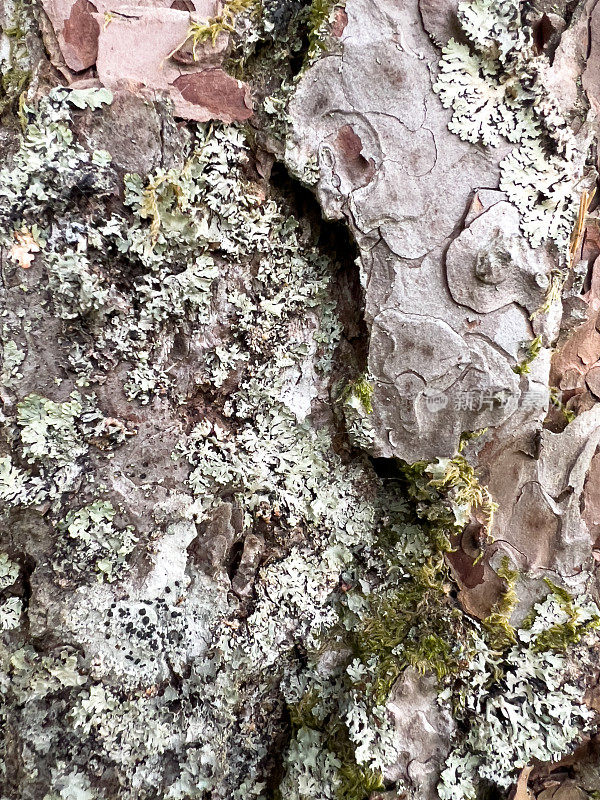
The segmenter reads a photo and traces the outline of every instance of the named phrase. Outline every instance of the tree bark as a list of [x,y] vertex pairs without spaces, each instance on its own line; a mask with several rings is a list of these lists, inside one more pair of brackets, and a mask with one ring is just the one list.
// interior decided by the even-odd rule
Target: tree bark
[[0,4],[0,278],[0,398],[0,721],[2,732],[1,800],[246,800],[587,799],[600,794],[597,758],[600,487],[599,235],[595,193],[600,34],[596,4],[505,0],[346,0],[201,0],[131,4],[62,0]]

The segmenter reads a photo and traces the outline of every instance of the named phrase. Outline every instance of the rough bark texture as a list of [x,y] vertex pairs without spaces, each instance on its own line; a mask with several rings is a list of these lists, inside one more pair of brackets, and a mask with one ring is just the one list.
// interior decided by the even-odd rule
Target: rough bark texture
[[600,796],[596,729],[600,712],[596,565],[600,554],[600,233],[593,200],[600,79],[598,11],[594,3],[520,4],[514,0],[346,0],[226,0],[120,3],[86,0],[0,3],[0,299],[0,635],[1,799],[6,800],[247,800],[436,800],[583,800]]

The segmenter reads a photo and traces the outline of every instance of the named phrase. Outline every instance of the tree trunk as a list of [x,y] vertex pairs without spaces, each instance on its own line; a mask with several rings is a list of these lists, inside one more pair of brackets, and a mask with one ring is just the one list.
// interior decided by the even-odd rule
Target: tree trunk
[[600,235],[595,207],[597,112],[600,96],[600,13],[592,2],[550,4],[512,0],[346,0],[182,0],[133,4],[61,0],[5,0],[1,6],[0,333],[0,581],[1,800],[392,800],[575,799],[600,797],[595,730],[600,712],[596,567],[600,529]]

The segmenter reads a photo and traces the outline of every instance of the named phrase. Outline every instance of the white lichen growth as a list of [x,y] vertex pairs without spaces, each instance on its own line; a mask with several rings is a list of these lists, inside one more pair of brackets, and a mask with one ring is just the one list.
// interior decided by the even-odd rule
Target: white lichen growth
[[23,376],[19,369],[20,366],[25,359],[25,353],[14,340],[9,339],[4,342],[0,356],[1,356],[1,382],[4,387],[10,387],[15,382],[21,379]]
[[31,476],[14,464],[10,456],[2,456],[0,460],[0,499],[9,506],[25,505],[36,502],[43,495],[43,482],[38,478]]
[[74,423],[82,410],[81,398],[74,393],[69,400],[59,403],[35,394],[30,394],[19,403],[17,409],[17,421],[24,454],[27,460],[32,463],[47,459],[59,466],[67,465],[84,454],[87,449]]
[[[238,129],[197,126],[179,167],[125,177],[125,210],[114,212],[115,179],[106,153],[87,154],[72,138],[69,106],[94,108],[108,101],[107,95],[62,89],[26,112],[28,122],[14,168],[1,171],[0,232],[7,243],[15,227],[38,222],[44,244],[38,256],[48,310],[71,335],[68,374],[79,381],[80,393],[58,388],[51,398],[28,393],[2,418],[11,455],[0,458],[0,494],[8,510],[42,517],[50,532],[49,580],[66,590],[54,612],[53,646],[1,651],[6,665],[0,686],[18,722],[23,790],[36,797],[43,779],[47,798],[105,798],[90,776],[110,774],[111,794],[123,800],[160,796],[174,800],[194,798],[264,799],[274,742],[285,742],[285,703],[293,717],[280,792],[291,798],[335,798],[354,785],[364,789],[363,796],[383,787],[383,772],[397,762],[401,746],[386,706],[389,691],[380,691],[386,653],[363,634],[381,600],[432,591],[445,603],[447,580],[439,543],[419,520],[455,528],[464,505],[453,495],[427,512],[414,513],[397,488],[377,478],[366,459],[334,449],[333,427],[314,421],[313,402],[327,404],[341,329],[331,291],[334,266],[315,242],[314,234],[248,177],[249,145]],[[111,377],[131,400],[131,422],[155,425],[164,412],[180,440],[172,459],[180,482],[167,488],[144,474],[141,486],[119,466],[110,477],[113,451],[136,432],[130,424],[102,415],[88,385]],[[425,671],[430,665],[421,653],[419,607],[413,624],[398,641],[389,657],[394,676],[412,662]],[[349,428],[368,436],[369,381],[366,375],[341,403]],[[450,484],[450,462],[441,463],[420,475],[422,495],[440,494],[434,484]],[[441,655],[479,674],[467,635]],[[236,582],[251,539],[266,544],[241,590]],[[148,521],[149,511],[122,507],[129,496],[155,507],[149,530],[133,531],[120,516]],[[475,687],[472,708],[495,696],[488,686],[495,654],[487,650],[481,672],[488,683]],[[70,197],[72,185],[84,186],[91,205],[110,212],[86,215]],[[215,515],[229,505],[232,522],[204,547]],[[443,634],[455,620],[445,605],[436,617]],[[512,22],[505,22],[511,32],[501,50],[506,56],[513,42]],[[141,459],[137,441],[122,458]],[[93,484],[98,472],[115,493]],[[472,30],[480,47],[490,47],[483,33]]]
[[568,126],[544,81],[547,57],[535,53],[531,29],[523,22],[519,3],[513,0],[468,0],[459,5],[458,18],[470,44],[463,44],[452,39],[444,46],[437,79],[433,87],[445,107],[453,109],[449,129],[466,141],[494,146],[502,137],[520,146],[501,162],[500,187],[520,211],[523,231],[534,247],[549,239],[557,243],[565,255],[576,214],[588,146],[588,141],[578,142]]
[[120,529],[116,528],[113,523],[116,511],[110,502],[98,500],[76,511],[69,511],[64,520],[58,523],[57,529],[64,538],[62,543],[57,549],[55,568],[70,578],[78,573],[96,571],[99,580],[105,579],[110,582],[121,576],[127,567],[125,559],[133,550],[136,540],[131,526]]
[[314,730],[302,726],[290,746],[286,756],[286,774],[280,786],[282,796],[291,800],[336,800],[339,783],[337,772],[342,763],[325,747],[322,734]]
[[18,563],[13,561],[4,553],[0,553],[0,631],[5,631],[12,630],[18,627],[22,611],[22,600],[20,596],[13,596],[8,592],[18,579],[20,570]]
[[[438,790],[441,800],[475,800],[479,783],[483,778],[505,789],[514,783],[518,771],[534,761],[555,761],[575,746],[593,719],[593,713],[584,705],[581,688],[569,682],[568,655],[537,647],[543,634],[568,622],[569,617],[553,594],[535,608],[535,619],[531,625],[517,632],[517,643],[503,655],[493,651],[480,639],[476,639],[476,652],[465,675],[461,677],[462,687],[459,691],[459,715],[469,726],[469,732],[456,746],[448,757]],[[583,600],[572,602],[581,624],[600,618],[595,603]],[[446,690],[439,699],[444,703],[450,699],[450,691]]]
[[8,435],[22,459],[20,464],[15,463],[14,457],[9,455],[0,457],[0,496],[7,508],[36,506],[48,501],[59,504],[63,493],[81,485],[82,476],[86,476],[86,462],[91,444],[100,450],[112,450],[125,442],[127,438],[135,433],[119,420],[104,416],[98,409],[94,395],[83,395],[73,391],[66,400],[59,402],[34,393],[28,395],[17,403],[15,416]]

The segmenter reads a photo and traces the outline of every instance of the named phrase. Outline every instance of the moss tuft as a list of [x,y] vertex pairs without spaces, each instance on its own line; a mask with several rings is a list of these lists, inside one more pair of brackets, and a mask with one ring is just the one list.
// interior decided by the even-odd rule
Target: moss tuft
[[183,42],[167,56],[172,57],[189,42],[191,42],[193,59],[197,61],[197,45],[210,41],[211,45],[215,46],[219,37],[223,33],[233,33],[235,29],[235,22],[238,15],[253,8],[257,4],[257,0],[227,0],[221,13],[214,17],[209,18],[206,23],[195,21],[191,23]]
[[452,608],[449,601],[445,567],[441,559],[435,564],[432,558],[424,566],[392,592],[372,600],[369,614],[364,620],[357,634],[356,649],[364,663],[375,657],[377,665],[374,687],[374,700],[377,705],[385,703],[393,685],[406,667],[412,666],[422,673],[434,672],[439,679],[458,670],[462,659],[460,640],[456,635],[461,627],[462,615],[458,610]]
[[497,573],[499,577],[505,581],[506,589],[493,608],[489,616],[483,622],[483,627],[487,634],[488,643],[493,650],[502,651],[516,643],[516,636],[514,628],[509,624],[512,613],[518,602],[518,598],[515,589],[519,574],[517,570],[511,568],[509,559],[505,556]]
[[374,393],[374,388],[366,375],[362,375],[357,379],[349,383],[344,390],[340,399],[345,403],[353,403],[358,402],[365,413],[372,414],[372,397]]
[[572,645],[577,644],[585,633],[592,629],[600,627],[600,618],[594,617],[585,621],[580,619],[580,614],[570,594],[564,589],[546,578],[545,582],[549,587],[560,608],[568,618],[565,622],[556,624],[538,634],[535,640],[535,650],[539,652],[550,650],[557,652],[566,652]]
[[0,54],[0,115],[9,111],[18,114],[31,79],[31,64],[30,49],[27,42],[27,34],[32,27],[31,8],[22,0],[16,0],[13,4],[5,8],[6,27],[1,31],[7,39],[7,45],[4,54]]
[[531,363],[538,357],[543,345],[542,338],[539,334],[528,345],[525,358],[518,364],[513,366],[512,368],[515,373],[522,375],[529,374],[531,370],[530,367]]
[[349,739],[345,725],[336,726],[333,733],[327,740],[328,747],[340,762],[337,774],[339,781],[337,792],[337,800],[366,800],[373,792],[384,788],[383,777],[380,771],[371,769],[367,766],[358,764],[356,758],[356,745]]
[[31,79],[31,74],[30,70],[20,68],[17,65],[3,72],[1,79],[0,104],[0,114],[20,98],[27,88]]
[[324,27],[328,22],[333,9],[336,4],[335,0],[312,0],[309,11],[308,18],[308,36],[309,44],[307,54],[307,62],[309,63],[322,51],[326,50],[326,45],[323,37]]

